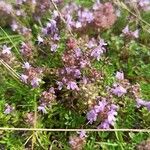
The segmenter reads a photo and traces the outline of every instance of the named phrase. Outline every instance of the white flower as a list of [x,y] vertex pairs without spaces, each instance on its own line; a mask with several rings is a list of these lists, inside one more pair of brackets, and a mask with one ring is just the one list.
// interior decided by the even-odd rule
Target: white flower
[[20,77],[21,79],[24,83],[27,83],[28,76],[23,74],[22,73]]
[[24,68],[28,70],[31,66],[28,62],[24,62],[24,64],[22,68]]
[[124,73],[122,72],[117,71],[116,76],[115,75],[116,79],[120,80],[124,80]]
[[32,79],[31,82],[32,87],[36,87],[39,86],[39,82],[41,82],[41,79],[40,79],[36,77]]
[[43,106],[38,106],[38,110],[43,112],[45,115],[47,113],[46,108]]
[[77,21],[75,24],[76,29],[77,28],[81,28],[82,26],[81,22]]
[[38,44],[43,43],[44,39],[42,37],[38,36],[37,38]]
[[128,25],[121,31],[125,34],[128,34],[129,32],[129,26]]
[[6,46],[5,44],[3,47],[2,54],[9,54],[7,55],[11,54],[11,50],[10,52],[11,48]]

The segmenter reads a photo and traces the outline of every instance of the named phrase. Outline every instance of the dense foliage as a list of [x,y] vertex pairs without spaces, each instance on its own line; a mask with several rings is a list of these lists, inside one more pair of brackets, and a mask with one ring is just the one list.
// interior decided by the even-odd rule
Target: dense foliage
[[[117,0],[107,1],[77,0],[73,1],[61,0],[6,0],[0,2],[0,107],[0,127],[11,128],[31,128],[54,129],[149,129],[150,123],[150,21],[150,0],[127,0],[121,1]],[[0,149],[20,150],[27,149],[51,149],[64,149],[81,150],[79,149],[94,150],[101,149],[124,150],[143,149],[150,146],[149,133],[136,132],[89,132],[85,133],[84,130],[80,132],[58,132],[36,131],[24,131],[0,130]]]

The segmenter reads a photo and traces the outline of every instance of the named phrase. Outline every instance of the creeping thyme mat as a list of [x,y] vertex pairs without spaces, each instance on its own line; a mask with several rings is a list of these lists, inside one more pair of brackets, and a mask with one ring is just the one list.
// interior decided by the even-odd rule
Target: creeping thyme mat
[[80,1],[58,0],[2,0],[0,3],[0,33],[0,149],[9,150],[55,150],[59,149],[68,150],[94,150],[104,149],[117,150],[149,150],[150,144],[150,87],[150,0],[126,0],[122,1],[118,0],[106,0],[100,1],[84,0]]

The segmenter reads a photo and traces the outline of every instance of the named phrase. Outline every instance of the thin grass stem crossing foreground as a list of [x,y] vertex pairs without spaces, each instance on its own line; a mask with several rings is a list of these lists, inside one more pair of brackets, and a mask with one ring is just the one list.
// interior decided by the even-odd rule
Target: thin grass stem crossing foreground
[[70,132],[83,131],[83,130],[87,132],[117,132],[115,131],[120,132],[148,132],[149,134],[150,130],[150,129],[51,129],[35,128],[10,128],[0,127],[0,130],[6,131],[4,130],[17,131],[40,131],[55,132],[60,132],[58,131],[62,132],[66,131],[64,132]]

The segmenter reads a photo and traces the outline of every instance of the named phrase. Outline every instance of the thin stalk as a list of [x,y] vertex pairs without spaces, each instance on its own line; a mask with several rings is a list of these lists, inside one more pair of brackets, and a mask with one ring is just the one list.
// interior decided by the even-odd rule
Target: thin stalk
[[[11,35],[8,37],[12,38],[21,38],[21,36],[19,35]],[[4,40],[9,38],[7,37],[0,37],[0,40]]]
[[150,129],[54,129],[38,128],[12,128],[4,127],[0,127],[0,130],[7,131],[7,130],[12,131],[40,131],[55,132],[60,132],[58,131],[62,132],[66,131],[64,132],[70,132],[83,131],[83,130],[87,132],[116,132],[114,131],[118,132],[122,131],[123,132],[141,132],[150,133]]
[[[114,3],[119,6],[126,10],[135,17],[138,18],[138,19],[149,27],[150,27],[150,24],[141,18],[141,15],[140,17],[138,13],[138,15],[134,13],[129,9],[125,3],[121,2],[119,1],[121,0],[113,0]],[[149,34],[150,32],[150,31],[149,31],[142,26],[143,30],[144,28]]]
[[[34,121],[33,128],[36,129],[37,123],[37,106],[36,97],[36,93],[34,96]],[[37,134],[36,130],[33,130],[32,144],[32,148],[30,149],[34,150],[34,146],[36,142],[36,132]]]
[[23,58],[21,56],[19,51],[14,43],[10,37],[7,33],[8,32],[4,32],[6,31],[0,26],[0,28],[2,31],[10,41],[16,51],[20,57],[20,59],[24,62]]
[[6,63],[1,59],[0,58],[0,63],[10,72],[13,76],[19,80],[20,80],[20,76]]

